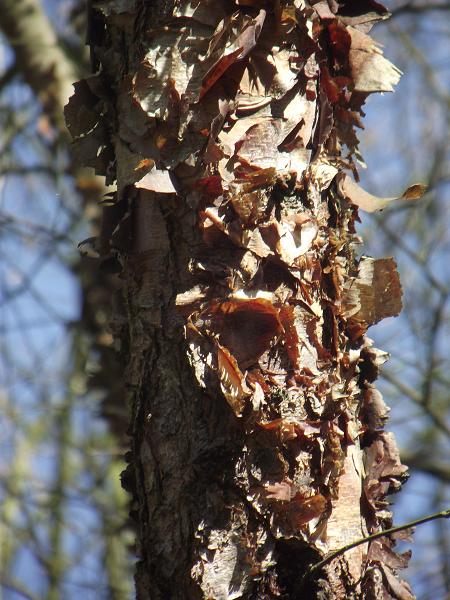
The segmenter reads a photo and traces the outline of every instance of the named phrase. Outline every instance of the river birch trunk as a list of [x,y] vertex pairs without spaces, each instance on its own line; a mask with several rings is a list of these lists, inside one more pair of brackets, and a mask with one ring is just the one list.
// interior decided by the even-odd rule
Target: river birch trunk
[[382,209],[389,199],[375,198],[358,186],[358,128],[362,128],[363,104],[370,93],[392,91],[400,75],[368,35],[371,26],[389,15],[379,2],[224,0],[177,0],[92,2],[89,41],[98,73],[78,83],[65,113],[77,156],[117,186],[117,193],[106,198],[101,244],[103,260],[120,262],[122,287],[114,328],[120,351],[131,416],[129,465],[122,479],[130,492],[137,535],[137,596],[140,600],[413,598],[408,586],[395,575],[409,557],[395,553],[391,536],[360,545],[336,558],[313,576],[304,577],[309,567],[342,546],[392,525],[387,494],[397,491],[406,475],[392,435],[384,430],[388,410],[374,384],[386,354],[374,348],[366,333],[368,326],[401,311],[401,290],[394,260],[364,257],[356,252],[358,211]]

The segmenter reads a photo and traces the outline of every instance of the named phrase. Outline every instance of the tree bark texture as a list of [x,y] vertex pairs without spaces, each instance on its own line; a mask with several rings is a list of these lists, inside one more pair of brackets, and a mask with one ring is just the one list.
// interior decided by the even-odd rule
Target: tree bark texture
[[309,566],[343,545],[392,525],[387,494],[397,491],[406,475],[392,435],[383,430],[388,410],[373,383],[386,356],[364,335],[369,325],[401,311],[401,288],[393,259],[376,260],[355,254],[357,210],[377,210],[389,201],[371,196],[357,185],[358,140],[354,129],[361,127],[362,107],[369,93],[393,90],[400,74],[366,33],[389,13],[376,1],[346,2],[180,0],[176,2],[94,2],[90,46],[101,68],[97,74],[78,83],[65,113],[77,155],[111,182],[117,180],[117,194],[107,198],[107,222],[100,245],[107,260],[116,255],[121,262],[125,312],[116,319],[131,415],[131,451],[123,482],[132,494],[139,560],[136,577],[138,599],[177,599],[413,598],[410,588],[395,575],[409,557],[395,553],[393,537],[359,545],[334,560],[313,577],[303,578]]

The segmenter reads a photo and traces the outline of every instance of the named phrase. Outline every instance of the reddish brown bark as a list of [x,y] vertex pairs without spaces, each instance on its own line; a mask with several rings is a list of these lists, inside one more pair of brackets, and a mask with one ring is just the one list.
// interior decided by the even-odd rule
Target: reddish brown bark
[[[373,384],[386,357],[364,336],[369,325],[401,310],[400,287],[393,259],[356,258],[354,248],[358,205],[367,210],[380,209],[388,200],[374,198],[359,188],[345,172],[357,175],[358,145],[355,128],[361,126],[362,107],[369,92],[391,91],[400,76],[367,35],[372,24],[388,15],[378,2],[271,2],[263,0],[135,3],[130,0],[97,8],[95,52],[102,65],[100,73],[79,84],[67,110],[68,126],[76,136],[75,147],[86,162],[118,183],[112,222],[101,243],[106,254],[118,254],[121,262],[126,313],[119,335],[127,362],[125,377],[132,416],[130,430],[132,447],[124,482],[133,495],[138,544],[137,595],[141,599],[322,598],[413,598],[409,588],[394,575],[408,560],[395,554],[392,539],[360,545],[331,562],[317,577],[301,580],[307,569],[326,553],[392,524],[385,495],[398,490],[405,475],[392,435],[383,431],[388,409]],[[421,192],[415,188],[405,193],[408,198]]]

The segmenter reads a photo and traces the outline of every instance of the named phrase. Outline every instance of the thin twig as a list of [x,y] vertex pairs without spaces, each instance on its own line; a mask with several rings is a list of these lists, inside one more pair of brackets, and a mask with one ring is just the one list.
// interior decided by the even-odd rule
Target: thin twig
[[401,6],[397,8],[391,10],[391,16],[397,16],[401,14],[418,14],[423,13],[428,11],[445,10],[450,10],[450,4],[434,3],[429,2],[422,5],[415,5],[412,3],[408,3]]
[[438,429],[448,437],[450,437],[450,428],[445,420],[433,407],[428,404],[425,404],[422,394],[406,384],[395,376],[394,374],[386,370],[381,373],[381,377],[397,388],[397,390],[406,396],[412,401],[422,408],[425,413]]
[[429,452],[428,453],[423,449],[419,450],[421,451],[411,452],[404,450],[400,452],[402,463],[407,464],[410,469],[420,471],[435,478],[443,483],[450,484],[450,466],[444,461],[437,459]]
[[318,571],[338,557],[350,550],[362,544],[373,541],[377,539],[424,523],[443,518],[450,518],[450,507],[449,509],[420,518],[405,524],[380,531],[363,538],[361,538],[331,553],[319,562],[312,565],[303,576],[301,586],[303,586],[313,573]]
[[22,586],[20,583],[1,579],[0,582],[0,586],[15,593],[15,594],[19,595],[27,600],[38,600],[38,597],[34,595]]

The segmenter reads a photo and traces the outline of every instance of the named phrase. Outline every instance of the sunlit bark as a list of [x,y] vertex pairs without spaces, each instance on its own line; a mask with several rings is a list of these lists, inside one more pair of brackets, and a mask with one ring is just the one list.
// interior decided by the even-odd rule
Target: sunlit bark
[[[265,2],[261,0],[135,3],[130,0],[94,6],[91,44],[101,72],[79,83],[65,112],[77,155],[110,181],[117,180],[117,194],[111,200],[100,245],[107,261],[118,259],[122,267],[124,310],[117,318],[116,329],[122,352],[131,415],[131,451],[123,482],[132,494],[138,541],[137,594],[140,599],[323,598],[412,598],[408,585],[395,579],[397,569],[406,565],[408,557],[395,555],[390,537],[357,546],[324,567],[319,576],[303,579],[308,567],[331,551],[392,524],[385,494],[398,490],[405,475],[392,435],[383,432],[388,410],[373,383],[386,356],[364,336],[369,325],[399,312],[401,291],[393,259],[355,258],[355,225],[359,209],[378,210],[389,200],[372,197],[353,182],[359,157],[355,127],[361,127],[362,105],[370,92],[392,91],[400,72],[383,57],[367,33],[373,23],[388,15],[378,2]],[[422,190],[410,187],[403,197],[416,197]]]

